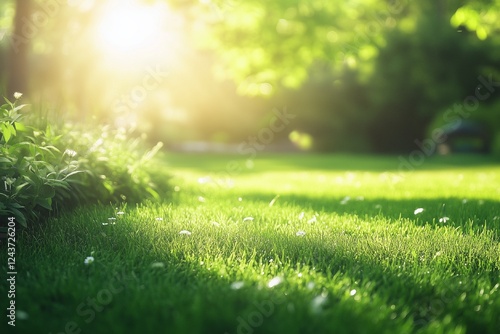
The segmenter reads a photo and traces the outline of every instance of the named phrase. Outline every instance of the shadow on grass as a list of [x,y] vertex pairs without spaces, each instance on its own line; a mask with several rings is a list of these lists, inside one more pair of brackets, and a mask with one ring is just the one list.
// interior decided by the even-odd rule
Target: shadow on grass
[[[256,284],[246,282],[243,289],[231,289],[232,279],[198,262],[204,255],[194,236],[182,240],[193,243],[186,253],[174,253],[168,248],[153,251],[155,240],[140,231],[148,225],[117,225],[111,245],[109,237],[76,231],[64,220],[57,222],[69,237],[79,233],[78,240],[83,250],[94,244],[105,257],[95,271],[76,276],[66,263],[55,263],[49,271],[40,267],[21,268],[20,272],[30,271],[32,276],[20,275],[18,281],[19,305],[25,305],[32,318],[29,322],[19,322],[19,330],[26,333],[41,328],[58,332],[65,329],[68,322],[73,321],[85,332],[102,333],[138,332],[213,333],[331,333],[333,327],[339,333],[357,333],[398,332],[398,326],[408,319],[414,319],[416,328],[423,328],[436,319],[441,321],[450,314],[454,323],[467,325],[470,332],[494,333],[492,320],[484,313],[478,313],[468,309],[472,302],[462,303],[460,296],[475,288],[474,275],[442,277],[438,287],[428,272],[417,273],[375,261],[366,254],[349,254],[343,246],[322,243],[318,240],[287,235],[275,231],[275,245],[269,245],[267,232],[259,233],[246,247],[241,247],[234,256],[244,258],[246,265],[252,261],[251,249],[264,246],[274,250],[273,256],[284,254],[283,261],[290,264],[307,263],[328,280],[337,275],[361,291],[368,289],[367,301],[359,303],[344,296],[352,287],[327,289],[328,297],[318,313],[311,312],[314,295],[321,295],[322,287],[320,282],[314,293],[307,293],[307,288],[292,290],[286,281],[272,289],[261,288]],[[95,318],[88,323],[77,313],[79,303],[86,302],[89,297],[98,299],[100,292],[110,284],[105,277],[111,277],[114,270],[121,270],[113,259],[126,257],[126,247],[132,243],[149,247],[141,248],[141,254],[135,254],[134,267],[129,262],[125,271],[133,274],[134,279],[129,280],[123,291],[113,295],[109,303],[99,305],[103,311],[94,311]],[[37,249],[36,256],[42,258],[53,254],[43,254],[43,249],[54,249],[35,236],[30,240],[29,248]],[[221,247],[230,253],[239,236],[235,234],[219,241]],[[185,238],[177,234],[166,233],[153,236],[164,241],[167,246],[175,238]],[[55,296],[59,307],[36,311],[37,305],[55,302]],[[293,199],[281,198],[293,206],[295,201],[305,208],[304,198],[297,197]],[[252,265],[258,269],[260,263],[268,263],[267,258],[256,257]],[[151,262],[162,261],[165,267],[151,268]],[[32,295],[27,295],[34,283],[47,286],[37,286]],[[314,204],[329,208],[327,202]],[[108,260],[113,264],[111,269],[105,265]],[[95,222],[95,230],[102,224]],[[227,264],[238,266],[236,261]],[[274,307],[269,306],[269,301],[274,302]],[[254,199],[261,200],[263,195]]]
[[[304,290],[287,290],[286,277],[283,284],[271,289],[262,288],[254,284],[245,285],[245,289],[235,291],[230,288],[231,280],[227,277],[222,277],[205,265],[190,260],[190,253],[171,259],[174,263],[172,269],[179,273],[177,280],[179,288],[195,294],[192,298],[199,305],[186,316],[201,317],[204,324],[199,332],[208,333],[307,333],[330,333],[333,327],[340,333],[359,333],[389,331],[397,332],[397,322],[411,319],[416,329],[422,329],[435,321],[446,322],[445,317],[451,317],[455,325],[466,325],[468,332],[494,333],[496,329],[493,316],[499,309],[500,305],[494,304],[488,308],[486,302],[482,306],[487,308],[480,313],[471,309],[474,302],[469,300],[464,303],[463,296],[478,294],[484,281],[478,283],[475,269],[457,274],[444,275],[446,271],[435,275],[431,272],[433,265],[427,264],[421,267],[417,260],[414,264],[384,262],[383,259],[376,260],[368,253],[351,254],[347,246],[351,241],[346,238],[345,242],[334,245],[324,243],[317,239],[302,238],[274,231],[278,244],[271,244],[267,230],[255,236],[247,249],[243,248],[237,256],[251,263],[253,249],[262,255],[254,259],[255,267],[269,262],[267,256],[278,257],[282,254],[282,261],[292,264],[306,264],[329,280],[335,277],[345,278],[351,285],[335,290],[327,289],[328,297],[320,313],[310,312],[315,300]],[[344,297],[354,287],[361,290],[368,289],[367,302],[359,304]],[[277,299],[281,300],[266,314],[259,305]],[[498,283],[498,268],[486,276],[493,284]],[[232,251],[232,245],[239,243],[238,235],[234,235],[226,247]],[[250,330],[240,331],[242,321],[246,321]],[[389,310],[387,317],[376,320],[377,316]],[[322,290],[319,285],[316,295],[320,295]],[[190,331],[189,321],[184,329]],[[226,305],[231,305],[229,314]],[[210,288],[215,284],[217,291]],[[478,265],[481,259],[471,265]],[[358,240],[359,245],[363,244],[363,240]],[[251,325],[252,320],[258,325]],[[174,312],[175,306],[170,308]]]
[[[294,194],[281,195],[274,205],[276,207],[296,207],[317,212],[335,213],[339,215],[355,215],[361,218],[370,219],[374,217],[379,217],[387,219],[393,222],[398,222],[406,219],[419,226],[430,225],[438,227],[443,226],[462,228],[466,231],[472,230],[477,231],[488,229],[496,232],[500,231],[500,201],[495,201],[484,199],[465,200],[461,198],[440,198],[430,199],[426,198],[398,199],[377,198],[373,199],[343,197],[320,198]],[[246,201],[268,203],[273,199],[273,195],[265,194],[248,193],[244,196]],[[418,208],[424,209],[421,213],[415,213]]]

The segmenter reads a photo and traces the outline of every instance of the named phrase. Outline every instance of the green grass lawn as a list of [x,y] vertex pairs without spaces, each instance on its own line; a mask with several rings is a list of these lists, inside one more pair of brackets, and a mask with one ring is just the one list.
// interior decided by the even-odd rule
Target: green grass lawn
[[[249,165],[241,157],[171,154],[166,157],[165,174],[172,174],[173,195],[162,204],[145,203],[134,207],[117,208],[110,206],[84,208],[52,219],[28,232],[17,230],[16,329],[21,333],[309,333],[498,333],[500,324],[500,165],[481,157],[430,158],[415,172],[399,172],[397,157],[297,155],[261,156]],[[7,273],[6,247],[2,247],[1,271]],[[2,278],[2,302],[7,294],[7,281]],[[94,257],[94,263],[85,266],[84,259]],[[1,327],[8,327],[5,316]]]

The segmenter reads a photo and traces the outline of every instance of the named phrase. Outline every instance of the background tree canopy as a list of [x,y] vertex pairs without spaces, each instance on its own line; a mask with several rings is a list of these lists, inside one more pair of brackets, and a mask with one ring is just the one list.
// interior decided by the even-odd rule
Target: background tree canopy
[[[285,140],[293,131],[310,134],[315,150],[369,150],[383,152],[415,150],[415,140],[423,140],[434,125],[446,123],[443,117],[452,105],[463,104],[467,96],[473,96],[482,82],[479,77],[491,83],[488,98],[480,101],[468,118],[483,120],[497,134],[500,121],[498,100],[499,60],[498,38],[500,1],[423,0],[418,2],[403,0],[363,0],[344,2],[330,2],[317,0],[239,1],[234,0],[108,1],[19,0],[2,2],[2,79],[7,93],[22,89],[32,101],[42,100],[56,109],[79,119],[105,120],[119,125],[133,124],[156,141],[211,140],[236,143],[259,130],[268,119],[272,109],[286,106],[297,117],[291,128],[276,135]],[[125,33],[124,43],[118,36]]]

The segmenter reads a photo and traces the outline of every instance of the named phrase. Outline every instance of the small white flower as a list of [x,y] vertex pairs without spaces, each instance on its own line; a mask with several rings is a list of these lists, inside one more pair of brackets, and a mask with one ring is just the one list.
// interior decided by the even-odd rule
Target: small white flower
[[308,223],[311,224],[316,222],[317,221],[317,217],[315,216],[312,217],[312,218],[308,220]]
[[320,313],[323,309],[323,307],[327,300],[327,296],[325,293],[321,293],[323,294],[317,296],[311,301],[311,305],[310,305],[312,313]]
[[422,208],[418,208],[414,210],[414,215],[416,215],[421,213],[425,210]]
[[125,214],[125,212],[121,211],[120,211],[115,214],[121,216]]
[[64,151],[64,155],[66,155],[71,158],[75,157],[77,154],[77,152],[73,150],[69,149],[67,149]]
[[151,264],[151,268],[163,268],[165,266],[163,262],[155,262]]
[[22,97],[23,94],[19,92],[15,92],[13,95],[16,100]]
[[94,257],[90,256],[88,257],[86,257],[85,261],[84,259],[84,264],[87,265],[89,265],[93,263],[94,261]]
[[236,281],[232,283],[230,287],[231,287],[232,290],[237,290],[241,289],[244,285],[244,282],[242,281]]
[[216,227],[220,227],[220,224],[217,222],[213,221],[211,224]]
[[301,212],[299,215],[298,219],[301,220],[304,218],[305,214],[304,212]]
[[358,291],[354,289],[350,291],[350,296],[354,296],[357,292]]
[[243,222],[249,221],[253,221],[255,219],[252,217],[245,217],[243,220]]
[[181,235],[191,235],[192,233],[190,231],[186,230],[183,230],[178,233]]
[[109,224],[114,225],[116,224],[116,219],[115,217],[112,217],[108,218],[108,220]]
[[157,221],[163,221],[163,218],[162,217],[158,217],[154,219]]
[[202,203],[206,202],[206,199],[204,197],[200,196],[198,197],[198,201]]
[[268,282],[267,286],[270,288],[272,288],[282,283],[283,279],[281,277],[277,276],[278,277],[275,277]]
[[440,224],[441,223],[445,223],[449,220],[451,219],[448,217],[443,217],[439,219]]
[[296,232],[296,236],[302,237],[305,236],[306,232],[305,232],[301,230],[300,230]]
[[348,196],[344,197],[341,201],[340,204],[343,205],[347,204],[350,200],[351,199],[350,196]]

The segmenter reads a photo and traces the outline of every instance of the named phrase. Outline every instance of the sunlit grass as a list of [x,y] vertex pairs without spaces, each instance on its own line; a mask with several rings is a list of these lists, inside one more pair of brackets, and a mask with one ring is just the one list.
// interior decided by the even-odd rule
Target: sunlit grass
[[[17,323],[17,329],[23,332],[43,329],[47,332],[64,332],[68,322],[84,332],[199,333],[396,333],[497,333],[500,310],[500,248],[498,231],[500,227],[500,167],[470,158],[463,162],[430,160],[420,171],[399,174],[395,157],[315,156],[264,157],[255,161],[253,169],[228,173],[227,162],[240,161],[240,157],[223,157],[172,155],[167,158],[176,176],[172,181],[176,192],[172,203],[139,205],[135,208],[91,207],[54,219],[29,234],[23,234],[18,242],[16,306],[30,317]],[[106,224],[109,218],[116,218],[115,224]]]

